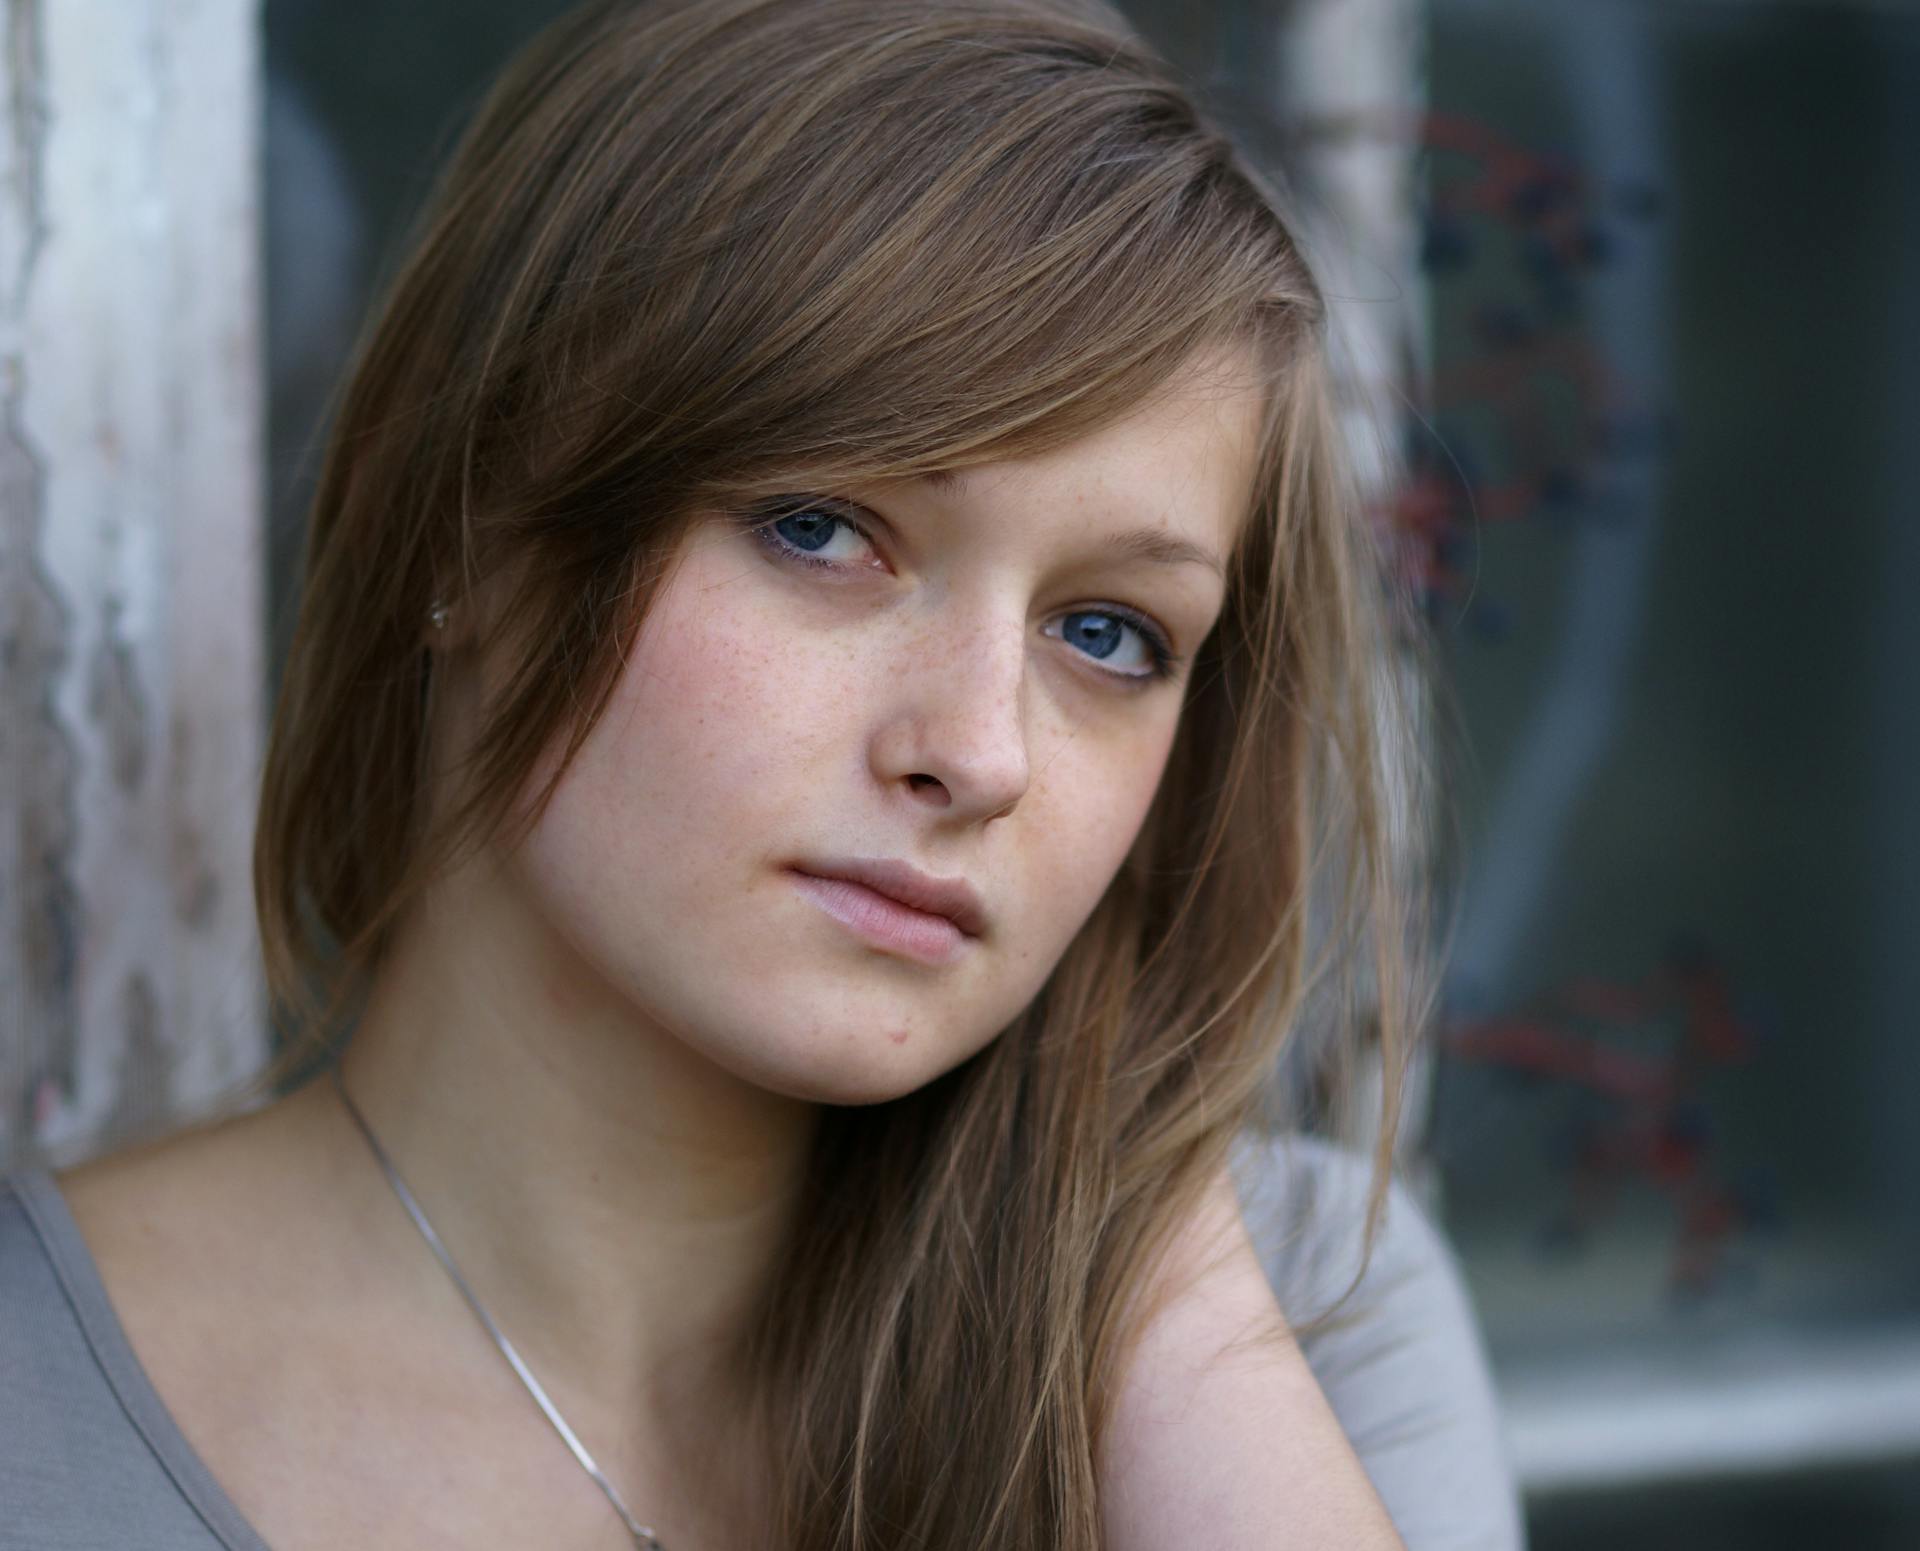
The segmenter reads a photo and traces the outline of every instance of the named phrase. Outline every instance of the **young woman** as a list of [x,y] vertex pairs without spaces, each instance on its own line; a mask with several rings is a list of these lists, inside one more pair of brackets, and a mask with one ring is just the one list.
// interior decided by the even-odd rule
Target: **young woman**
[[[131,1514],[143,1546],[837,1548],[1385,1548],[1403,1544],[1254,1249],[1228,1162],[1257,1127],[1319,971],[1369,943],[1387,1138],[1423,993],[1384,811],[1407,745],[1381,741],[1378,688],[1397,613],[1342,469],[1323,356],[1325,306],[1270,193],[1114,13],[1092,0],[601,0],[562,18],[511,64],[465,137],[354,360],[313,511],[305,590],[265,770],[255,880],[270,979],[295,1037],[246,1110],[24,1184],[0,1267],[18,1311],[66,1300],[11,1382],[41,1402],[7,1439],[0,1480],[59,1544],[98,1542]],[[83,1355],[108,1374],[122,1410],[91,1433],[57,1397]],[[1371,1245],[1392,1181],[1384,1148],[1353,1217]],[[111,1431],[145,1441],[101,1490],[83,1489]],[[1308,963],[1308,885],[1331,878],[1323,955]]]

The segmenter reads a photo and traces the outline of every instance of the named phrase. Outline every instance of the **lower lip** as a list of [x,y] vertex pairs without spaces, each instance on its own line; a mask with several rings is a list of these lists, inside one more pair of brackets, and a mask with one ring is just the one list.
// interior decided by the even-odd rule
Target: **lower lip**
[[972,940],[948,918],[906,906],[865,886],[848,880],[822,878],[796,871],[792,874],[802,893],[831,916],[876,947],[938,965],[954,962]]

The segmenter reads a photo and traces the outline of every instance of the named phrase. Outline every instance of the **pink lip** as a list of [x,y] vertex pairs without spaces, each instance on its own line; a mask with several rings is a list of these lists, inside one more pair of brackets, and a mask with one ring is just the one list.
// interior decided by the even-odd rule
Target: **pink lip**
[[846,881],[859,884],[913,910],[948,918],[967,936],[985,936],[989,919],[981,897],[965,877],[941,877],[926,873],[904,859],[866,856],[806,857],[788,863],[794,870],[816,878]]
[[938,965],[954,962],[973,940],[950,918],[910,907],[864,885],[841,878],[821,878],[793,869],[791,874],[801,892],[824,911],[876,947]]

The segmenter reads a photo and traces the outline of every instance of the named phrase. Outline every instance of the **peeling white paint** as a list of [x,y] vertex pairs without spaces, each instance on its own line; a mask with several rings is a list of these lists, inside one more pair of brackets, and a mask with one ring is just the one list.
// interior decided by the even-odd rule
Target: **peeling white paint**
[[[105,1148],[148,1122],[183,1117],[266,1057],[264,1006],[250,893],[251,828],[263,738],[263,392],[258,168],[260,97],[258,0],[0,0],[0,170],[0,353],[12,422],[0,425],[4,486],[0,682],[0,812],[11,838],[0,842],[0,1152],[60,1161]],[[65,939],[51,925],[63,888],[72,894]]]

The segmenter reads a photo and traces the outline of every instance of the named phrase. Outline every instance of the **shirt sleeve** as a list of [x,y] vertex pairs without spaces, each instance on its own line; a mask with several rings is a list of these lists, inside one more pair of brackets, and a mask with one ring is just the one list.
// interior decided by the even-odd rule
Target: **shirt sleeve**
[[1409,1551],[1526,1551],[1522,1507],[1485,1345],[1457,1257],[1416,1198],[1398,1178],[1392,1182],[1374,1251],[1354,1292],[1333,1307],[1359,1267],[1372,1160],[1316,1137],[1294,1134],[1278,1138],[1243,1137],[1236,1145],[1233,1168],[1249,1230],[1282,1310],[1296,1328],[1332,1311],[1327,1327],[1300,1334],[1300,1348]]

